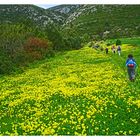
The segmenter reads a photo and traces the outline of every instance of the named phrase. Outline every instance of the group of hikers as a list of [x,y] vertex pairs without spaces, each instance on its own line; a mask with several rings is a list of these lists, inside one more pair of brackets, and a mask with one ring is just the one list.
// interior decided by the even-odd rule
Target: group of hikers
[[[121,52],[121,48],[120,44],[117,48],[117,50],[114,45],[111,47],[112,52],[115,54],[116,52],[117,51],[120,57]],[[107,46],[105,50],[106,52],[107,55],[109,50]]]
[[[135,77],[135,70],[137,65],[135,60],[134,59],[132,54],[129,54],[127,60],[126,61],[126,65],[129,78],[130,81],[134,81]],[[114,45],[111,47],[112,52],[115,54],[116,52],[117,51],[120,57],[121,51],[121,49],[120,44],[117,48],[117,50]],[[106,54],[108,54],[108,48],[106,48]]]
[[[126,65],[129,78],[130,81],[134,82],[136,73],[135,74],[135,70],[137,66],[135,59],[134,59],[132,54],[129,54],[127,60],[126,61]],[[121,54],[121,47],[119,44],[116,49],[115,45],[114,44],[111,48],[113,54],[115,54],[117,52],[120,57]],[[94,46],[95,50],[96,49],[100,48],[101,51],[105,50],[103,49],[104,48],[99,46],[99,45]],[[108,54],[109,50],[107,46],[105,49],[106,54]]]

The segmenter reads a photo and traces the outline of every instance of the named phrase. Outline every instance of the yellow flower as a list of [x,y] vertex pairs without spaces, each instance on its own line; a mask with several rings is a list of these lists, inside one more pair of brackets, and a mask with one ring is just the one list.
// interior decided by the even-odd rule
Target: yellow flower
[[46,128],[43,133],[43,135],[51,135],[55,133],[55,130],[50,128]]
[[132,134],[134,132],[131,130],[129,130],[129,134]]
[[74,134],[78,136],[80,134],[78,132],[74,132]]
[[115,132],[115,135],[119,135],[119,132]]
[[91,116],[87,114],[87,116],[86,114],[87,118],[91,118]]

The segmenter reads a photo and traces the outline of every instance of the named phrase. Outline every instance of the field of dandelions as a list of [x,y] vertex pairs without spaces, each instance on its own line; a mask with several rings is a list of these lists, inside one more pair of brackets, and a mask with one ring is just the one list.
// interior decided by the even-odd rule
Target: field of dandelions
[[[135,82],[129,82],[125,65],[125,61],[129,52],[133,51],[136,56],[136,60],[140,62],[138,54],[139,48],[131,46],[123,45],[122,48],[122,52],[121,56],[112,54],[109,47],[109,53],[107,56],[103,50],[103,52],[87,47],[80,49],[58,54],[55,57],[44,60],[31,65],[24,73],[8,76],[0,76],[0,135],[6,135],[10,136],[15,135],[17,136],[22,135],[26,136],[29,135],[54,135],[52,136],[61,135],[76,135],[81,136],[89,135],[87,136],[104,135],[140,135],[140,82],[138,74]],[[138,67],[136,71],[140,71]]]

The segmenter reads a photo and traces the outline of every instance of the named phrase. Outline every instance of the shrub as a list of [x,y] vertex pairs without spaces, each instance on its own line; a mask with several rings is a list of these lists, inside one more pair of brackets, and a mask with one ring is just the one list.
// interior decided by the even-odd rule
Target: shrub
[[66,49],[67,46],[65,46],[63,36],[62,35],[56,26],[51,24],[52,25],[47,25],[47,29],[46,27],[45,32],[48,38],[52,43],[52,46],[53,50],[57,51],[61,51]]
[[116,43],[116,47],[118,45],[121,45],[121,41],[117,39]]
[[51,47],[50,43],[51,44],[48,40],[40,38],[35,37],[31,37],[28,39],[27,40],[24,46],[24,51],[25,49],[26,56],[30,62],[31,61],[38,60],[43,58],[47,56],[46,55],[50,52],[51,48]]

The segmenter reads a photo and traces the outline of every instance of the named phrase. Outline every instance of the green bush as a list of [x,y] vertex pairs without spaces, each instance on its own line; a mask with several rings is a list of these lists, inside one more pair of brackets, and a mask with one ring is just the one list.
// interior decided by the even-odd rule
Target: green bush
[[117,39],[116,42],[116,46],[119,45],[121,45],[121,40]]

